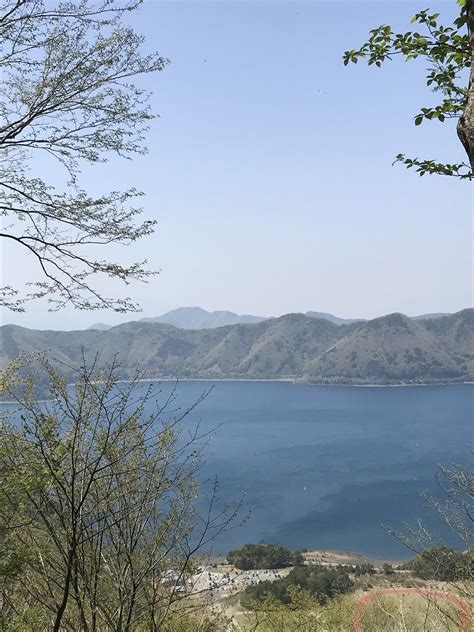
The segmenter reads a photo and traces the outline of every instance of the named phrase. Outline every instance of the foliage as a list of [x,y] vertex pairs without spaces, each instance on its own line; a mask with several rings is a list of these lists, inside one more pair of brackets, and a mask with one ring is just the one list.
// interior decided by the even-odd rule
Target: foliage
[[356,577],[359,577],[363,575],[374,575],[376,572],[375,568],[372,564],[366,563],[364,564],[358,565],[354,567],[354,573]]
[[322,604],[335,597],[349,592],[353,585],[346,570],[340,567],[327,567],[319,565],[294,567],[287,576],[273,581],[265,581],[247,587],[242,596],[241,603],[246,607],[251,608],[254,602],[263,600],[269,595],[288,605],[292,601],[290,588],[295,586],[305,591],[313,598]]
[[126,23],[128,14],[138,8],[141,0],[74,0],[62,3],[50,3],[45,0],[0,0],[0,66],[2,70],[2,90],[0,100],[0,213],[4,218],[0,237],[15,244],[37,270],[25,290],[8,286],[0,289],[0,304],[13,310],[24,311],[24,304],[31,299],[47,297],[52,311],[68,304],[80,309],[112,308],[121,311],[137,309],[129,300],[104,297],[93,287],[91,280],[101,275],[128,283],[132,280],[146,280],[152,273],[140,262],[127,265],[91,256],[94,248],[102,254],[106,244],[129,244],[153,232],[154,221],[136,222],[140,211],[133,200],[142,194],[134,189],[106,192],[92,196],[80,187],[78,178],[82,164],[98,165],[114,154],[125,158],[145,153],[144,132],[154,116],[150,110],[147,92],[133,82],[136,77],[164,69],[168,61],[158,54],[142,54],[143,39]]
[[237,568],[244,570],[255,569],[271,569],[282,568],[302,563],[302,559],[301,554],[297,552],[293,553],[288,549],[279,545],[273,544],[245,544],[242,548],[230,551],[227,556],[228,562]]
[[444,546],[439,546],[425,550],[418,554],[411,560],[403,565],[405,569],[412,570],[416,576],[425,580],[434,580],[450,582],[468,580],[474,578],[474,550],[471,549],[465,552],[459,552]]
[[[464,548],[472,548],[474,544],[474,467],[463,464],[454,464],[448,467],[440,465],[437,475],[437,480],[440,493],[424,493],[423,498],[428,508],[437,513],[444,525],[449,528],[451,532],[455,534]],[[472,457],[472,448],[469,453]]]
[[[120,353],[122,378],[133,377],[136,361],[146,364],[148,378],[239,378],[296,377],[319,383],[369,384],[438,383],[469,381],[474,380],[474,366],[470,360],[474,310],[466,309],[459,313],[432,320],[415,320],[400,315],[397,319],[387,316],[346,328],[321,320],[298,315],[288,315],[256,325],[234,326],[214,330],[211,336],[205,331],[157,327],[152,323],[133,322],[116,327],[109,331],[88,330],[67,332],[37,331],[7,325],[0,329],[4,343],[3,352],[8,360],[13,360],[22,349],[35,350],[48,349],[50,354],[76,367],[82,362],[82,346],[88,362],[93,361],[96,350],[100,348],[102,361],[111,362],[115,353]],[[38,387],[43,377],[38,373]]]
[[[459,550],[454,550],[446,546],[438,535],[421,521],[411,525],[405,525],[404,531],[396,533],[391,529],[392,534],[411,550],[416,553],[415,557],[403,566],[407,569],[412,570],[415,576],[423,579],[443,581],[450,584],[453,592],[468,603],[472,601],[474,594],[474,550],[473,545],[474,501],[474,471],[466,465],[454,464],[449,467],[440,466],[438,475],[439,493],[422,493],[426,505],[436,513],[445,527],[450,530],[451,538],[457,540]],[[426,607],[437,613],[442,620],[450,622],[445,625],[445,629],[457,629],[457,617],[447,611],[444,605],[425,597]]]
[[284,603],[271,595],[267,595],[261,600],[252,602],[252,610],[246,614],[250,624],[244,628],[264,632],[347,632],[351,627],[353,612],[353,601],[351,597],[344,596],[335,598],[323,606],[306,591],[291,585],[288,590],[290,602]]
[[359,619],[359,625],[353,629],[365,632],[411,632],[437,632],[441,630],[448,632],[458,632],[464,628],[459,626],[459,613],[454,605],[441,599],[431,598],[429,600],[420,595],[401,595],[397,597],[377,597],[370,601],[364,608]]
[[[438,121],[442,123],[450,118],[460,121],[458,128],[460,137],[469,156],[473,158],[472,150],[461,127],[467,122],[463,119],[469,99],[469,90],[466,74],[471,65],[471,46],[467,29],[468,13],[466,2],[461,1],[459,14],[450,25],[444,25],[439,22],[440,14],[426,10],[418,11],[411,22],[421,27],[421,31],[410,31],[403,33],[395,33],[390,25],[381,25],[371,30],[369,39],[358,49],[347,50],[344,55],[344,64],[356,63],[360,60],[366,60],[368,64],[378,67],[398,56],[408,61],[421,59],[427,66],[426,84],[441,98],[436,105],[421,108],[414,118],[414,122],[417,126],[426,121]],[[430,159],[410,158],[401,153],[396,156],[396,162],[401,162],[409,168],[414,168],[422,177],[425,173],[452,176],[465,179],[473,179],[473,166],[463,162],[451,163],[442,163]]]
[[193,555],[211,545],[212,539],[226,528],[236,511],[215,510],[217,486],[212,489],[207,513],[202,517],[196,510],[195,502],[199,489],[196,477],[206,439],[197,429],[184,436],[180,430],[182,421],[192,408],[181,413],[174,405],[175,393],[159,406],[154,390],[139,384],[139,374],[129,383],[120,383],[113,365],[104,373],[83,365],[77,372],[73,389],[48,361],[42,360],[49,377],[49,402],[37,402],[28,390],[18,397],[19,409],[9,424],[5,419],[0,429],[0,524],[8,537],[7,544],[12,553],[21,556],[13,573],[0,566],[0,617],[6,630],[134,631],[179,630],[178,623],[170,629],[171,621],[179,621],[183,629],[215,630],[208,619],[203,620],[203,628],[194,627],[197,605],[191,603],[192,587],[188,580],[194,569]]
[[437,478],[439,489],[437,493],[427,492],[422,494],[426,506],[437,514],[442,524],[449,529],[451,536],[457,540],[458,546],[464,553],[458,552],[444,545],[436,533],[429,529],[420,521],[412,525],[406,525],[403,532],[390,532],[417,555],[412,562],[414,570],[422,576],[424,574],[448,581],[465,581],[465,596],[472,596],[472,582],[474,578],[473,536],[474,516],[474,473],[473,468],[463,464],[454,464],[449,467],[440,466]]

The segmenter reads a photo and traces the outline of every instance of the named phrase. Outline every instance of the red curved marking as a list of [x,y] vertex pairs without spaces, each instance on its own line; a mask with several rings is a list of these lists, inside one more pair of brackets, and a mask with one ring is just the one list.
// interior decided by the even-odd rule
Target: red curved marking
[[362,613],[367,603],[380,596],[389,596],[399,594],[420,594],[439,597],[451,602],[457,607],[460,615],[460,632],[469,632],[472,630],[471,623],[472,625],[471,610],[467,603],[462,600],[458,597],[454,595],[440,591],[420,588],[390,588],[371,592],[360,598],[356,604],[356,612],[353,619],[352,624],[354,632],[363,632],[361,620]]

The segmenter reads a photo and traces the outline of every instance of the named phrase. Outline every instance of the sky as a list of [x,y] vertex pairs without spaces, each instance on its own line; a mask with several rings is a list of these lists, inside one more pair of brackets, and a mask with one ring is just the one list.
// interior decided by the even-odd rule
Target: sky
[[[339,316],[369,318],[396,311],[410,314],[457,311],[472,304],[472,186],[450,178],[419,176],[392,163],[397,152],[452,162],[466,160],[452,124],[427,123],[415,128],[413,118],[419,108],[435,101],[424,82],[425,64],[394,61],[379,70],[362,65],[343,67],[343,50],[358,47],[366,38],[369,29],[383,22],[407,31],[413,13],[429,5],[449,17],[455,12],[455,1],[445,2],[270,2],[160,2],[147,0],[133,19],[134,27],[145,36],[146,49],[157,50],[171,62],[164,72],[146,78],[143,84],[153,92],[152,107],[158,115],[147,136],[149,153],[130,162],[114,158],[108,164],[83,168],[82,185],[94,193],[133,186],[144,191],[144,216],[158,219],[156,234],[130,247],[111,251],[109,256],[137,260],[148,257],[150,267],[161,272],[147,284],[124,288],[103,282],[96,287],[130,296],[142,305],[141,315],[65,310],[49,314],[44,303],[31,303],[24,314],[3,313],[3,322],[42,329],[80,329],[99,321],[115,324],[143,316],[154,316],[180,306],[195,306],[268,316],[310,310],[331,312]],[[31,273],[30,265],[15,248],[3,248],[3,281],[24,281]]]

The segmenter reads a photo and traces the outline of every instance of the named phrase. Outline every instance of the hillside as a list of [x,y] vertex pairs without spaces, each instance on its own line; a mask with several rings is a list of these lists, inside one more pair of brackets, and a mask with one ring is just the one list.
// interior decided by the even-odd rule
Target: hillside
[[324,312],[312,311],[306,311],[305,315],[312,318],[319,318],[330,321],[334,324],[339,325],[345,325],[352,324],[358,322],[362,322],[366,319],[349,319],[341,318],[332,314]]
[[[251,315],[240,315],[233,312],[224,310],[211,312],[199,307],[181,307],[156,317],[145,317],[133,322],[144,322],[169,324],[182,329],[209,329],[238,324],[248,324],[261,322],[265,320],[273,319],[275,317],[266,317]],[[341,318],[330,313],[315,311],[308,311],[303,314],[308,317],[326,320],[336,325],[346,325],[357,323],[366,322],[366,319]],[[433,319],[449,315],[447,314],[439,313],[429,314],[415,316],[414,319]],[[103,331],[113,328],[111,325],[99,322],[87,328]]]
[[[256,323],[267,319],[264,317],[249,315],[240,315],[233,312],[224,310],[211,312],[199,307],[182,307],[170,311],[160,316],[142,318],[135,322],[144,322],[170,324],[176,327],[184,329],[206,329],[238,324]],[[113,328],[103,323],[96,323],[87,329],[107,330]]]
[[472,375],[473,329],[473,310],[465,310],[457,314],[443,318],[429,319],[411,319],[401,314],[393,314],[369,321],[343,338],[310,364],[309,371],[313,379],[323,382],[390,383],[415,382],[440,382],[465,379]]
[[324,319],[293,314],[252,324],[239,324],[209,329],[183,329],[162,323],[135,321],[103,331],[93,330],[63,332],[31,330],[11,325],[1,327],[2,348],[1,362],[4,366],[20,352],[45,351],[51,357],[70,365],[78,364],[83,352],[89,362],[99,352],[101,364],[110,362],[117,353],[123,378],[131,376],[138,364],[149,378],[287,378],[300,379],[316,383],[376,384],[431,383],[468,381],[473,380],[473,348],[474,310],[470,309],[448,316],[422,320],[410,318],[401,314],[392,314],[369,321],[355,322],[342,327]]

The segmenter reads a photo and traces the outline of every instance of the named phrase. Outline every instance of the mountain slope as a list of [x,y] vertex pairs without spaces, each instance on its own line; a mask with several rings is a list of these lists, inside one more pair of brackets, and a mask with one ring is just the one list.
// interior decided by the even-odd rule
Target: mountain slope
[[122,378],[132,377],[138,364],[149,378],[296,378],[318,383],[381,384],[459,382],[473,379],[473,348],[474,310],[464,310],[456,314],[434,319],[416,320],[400,314],[393,314],[369,321],[356,322],[342,327],[325,320],[298,314],[291,314],[253,324],[239,324],[207,329],[184,329],[161,323],[137,321],[118,326],[105,331],[93,330],[63,332],[37,331],[11,325],[1,327],[2,348],[0,361],[4,366],[20,352],[46,352],[50,357],[68,365],[78,365],[84,353],[86,361],[91,362],[98,352],[102,364],[110,363],[117,354]]
[[142,318],[139,322],[151,322],[171,324],[178,328],[189,329],[201,329],[214,328],[237,324],[256,323],[267,319],[266,318],[257,316],[247,315],[241,315],[228,311],[217,311],[209,312],[199,307],[181,307],[154,318]]
[[[158,317],[146,317],[133,322],[142,322],[170,324],[183,329],[206,329],[238,324],[256,323],[268,319],[265,317],[256,316],[250,315],[241,315],[228,311],[215,311],[211,312],[199,307],[182,307],[170,311]],[[97,323],[87,328],[104,331],[112,328],[112,326],[102,323]]]
[[93,329],[101,331],[105,331],[112,328],[112,325],[107,325],[109,324],[99,322],[92,325],[87,328],[89,330]]
[[420,321],[396,313],[366,322],[339,341],[311,364],[309,371],[311,378],[317,381],[369,383],[429,382],[459,380],[469,374],[467,364],[472,353],[472,323],[470,342],[465,335],[462,345],[454,343],[457,334],[453,331],[456,322],[447,323],[446,331],[442,332],[434,323],[441,324],[443,319]]
[[341,318],[329,313],[313,311],[308,311],[304,314],[309,317],[322,319],[327,320],[332,323],[338,325],[347,325],[352,324],[358,322],[364,322],[365,319],[349,319]]
[[[183,329],[201,329],[214,328],[237,324],[247,324],[261,322],[274,317],[265,317],[250,315],[241,315],[228,311],[215,311],[211,312],[199,307],[181,307],[157,317],[146,317],[133,322],[149,322],[170,324]],[[355,323],[367,322],[367,319],[360,319],[340,318],[330,313],[314,311],[307,311],[304,315],[308,317],[326,320],[337,325],[347,325]],[[443,313],[437,313],[415,316],[414,319],[421,320],[439,318],[450,315]],[[104,323],[97,323],[87,328],[104,331],[112,328],[112,326]]]

